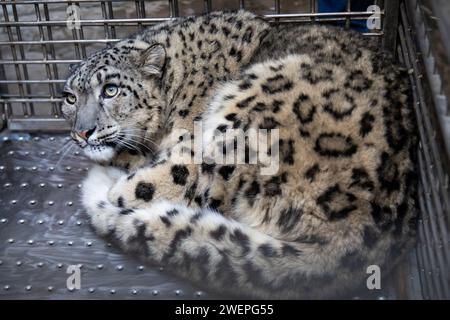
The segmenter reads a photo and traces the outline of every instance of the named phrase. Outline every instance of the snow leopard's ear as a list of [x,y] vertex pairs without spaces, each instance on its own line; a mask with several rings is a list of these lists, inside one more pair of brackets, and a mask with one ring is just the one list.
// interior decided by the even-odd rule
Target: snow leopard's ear
[[[149,45],[149,44],[138,40],[135,44],[140,50],[135,51],[133,61],[142,73],[148,76],[154,76],[161,77],[166,57],[166,53],[164,48],[162,44],[157,43]],[[145,43],[146,47],[143,47]]]

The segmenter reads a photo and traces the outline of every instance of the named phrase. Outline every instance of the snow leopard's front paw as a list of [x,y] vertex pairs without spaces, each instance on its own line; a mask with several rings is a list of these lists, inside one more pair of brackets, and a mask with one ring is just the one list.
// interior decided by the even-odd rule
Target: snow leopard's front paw
[[105,167],[96,165],[92,167],[82,185],[82,202],[91,221],[91,223],[100,234],[105,234],[108,232],[109,226],[114,224],[117,214],[112,205],[108,202],[107,193],[120,176],[124,175],[123,171],[110,167]]
[[190,172],[187,166],[179,165],[173,165],[167,162],[156,166],[143,168],[128,176],[121,177],[108,192],[108,199],[114,205],[123,208],[148,208],[155,200],[170,200],[179,202],[185,200],[185,194],[191,184],[190,180],[194,177]]
[[109,190],[107,196],[110,203],[120,208],[138,208],[145,207],[145,205],[153,199],[154,191],[154,187],[150,184],[138,186],[128,177],[124,176],[117,180],[114,184]]

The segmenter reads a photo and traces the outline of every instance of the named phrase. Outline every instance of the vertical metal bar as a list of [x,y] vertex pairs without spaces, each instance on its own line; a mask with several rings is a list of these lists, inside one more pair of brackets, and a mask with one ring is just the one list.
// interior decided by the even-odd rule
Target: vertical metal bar
[[[316,1],[314,0],[310,0],[310,11],[312,14],[316,13]],[[315,17],[311,17],[310,21],[311,20],[313,22],[317,21],[316,20]]]
[[171,18],[178,17],[179,17],[178,1],[176,0],[169,0],[169,4],[170,16]]
[[239,0],[239,8],[241,9],[245,9],[245,5],[244,0]]
[[204,13],[210,13],[212,10],[212,5],[211,0],[204,0]]
[[[50,66],[48,63],[44,63],[45,67],[46,73],[48,80],[54,79],[53,78]],[[43,58],[44,62],[48,60],[48,54],[46,44],[42,44],[41,46]],[[34,6],[35,6],[35,10],[36,16],[37,21],[41,21],[41,15],[40,11],[39,4],[36,3]],[[41,40],[46,40],[45,34],[42,25],[39,25],[38,28]],[[50,94],[52,98],[55,97],[55,91],[53,86],[50,82],[49,84],[49,88]],[[57,114],[58,113],[57,109],[57,105],[54,103],[52,103],[52,108],[53,114]]]
[[[112,3],[110,2],[108,2],[108,13],[109,19],[113,19],[114,17],[113,9],[112,7]],[[112,38],[116,38],[116,33],[115,26],[111,25],[110,27],[111,31],[111,36]]]
[[[102,0],[101,5],[102,16],[104,20],[108,20],[108,14],[106,10],[106,4]],[[105,22],[104,25],[104,31],[105,37],[106,39],[110,39],[111,37],[110,29],[108,27],[108,22]]]
[[[62,116],[61,110],[58,104],[56,103],[52,103],[54,106],[55,114],[54,112],[53,116],[58,117]],[[55,60],[56,59],[56,55],[55,48],[54,44],[49,44],[51,58]],[[44,5],[44,14],[46,21],[50,21],[50,17],[49,13],[48,6],[45,2]],[[53,71],[53,75],[54,79],[58,79],[59,77],[58,72],[58,68],[56,63],[54,63],[53,65],[52,63]],[[53,40],[53,37],[52,30],[51,26],[47,26],[47,35],[49,40]],[[61,89],[60,84],[56,83],[53,83],[54,89],[56,93],[57,94]]]
[[[142,18],[142,14],[141,10],[140,1],[135,1],[136,17],[138,19]],[[142,30],[143,28],[142,22],[138,22],[138,26],[139,30]]]
[[[275,10],[276,14],[280,14],[281,11],[280,0],[275,0]],[[276,22],[278,25],[279,21],[279,18],[276,18],[275,20],[275,24]]]
[[145,18],[146,16],[145,4],[145,0],[140,0],[140,6],[141,14],[142,18]]
[[384,1],[384,8],[385,16],[384,14],[383,33],[382,46],[385,51],[390,53],[394,55],[396,46],[397,36],[397,31],[399,12],[400,0],[390,0],[388,1]]
[[[22,69],[23,75],[26,80],[29,79],[28,69],[26,64],[22,64]],[[13,13],[14,21],[18,22],[19,21],[19,17],[17,11],[16,5],[12,4]],[[19,45],[19,49],[20,55],[22,60],[26,60],[26,57],[23,45]],[[18,41],[22,41],[23,40],[22,35],[20,28],[20,26],[16,26],[16,32]],[[31,103],[29,103],[29,112],[31,115],[34,114],[34,105]],[[28,83],[25,87],[26,89],[26,93],[29,94],[31,93],[31,87]]]
[[[6,3],[2,2],[3,14],[5,21],[5,22],[9,22],[9,16]],[[16,48],[15,44],[11,44],[10,47],[13,60],[18,60]],[[22,80],[20,69],[18,64],[14,64],[15,71],[17,80]],[[10,42],[15,40],[14,39],[13,34],[10,26],[6,26],[6,30],[8,35],[8,38]],[[24,96],[24,88],[22,83],[18,83],[18,88],[20,96]],[[26,104],[23,101],[22,106],[22,108],[24,116],[28,116],[28,112]]]
[[[351,21],[350,16],[347,16],[345,22],[345,28],[348,29],[349,29],[351,25]],[[351,0],[347,0],[346,11],[348,13],[352,12],[351,11]]]
[[[7,103],[4,103],[4,104],[0,106],[0,131],[3,129],[9,116],[7,112]],[[3,64],[0,64],[0,79],[6,79],[5,69]],[[8,90],[7,85],[1,84],[0,85],[0,98],[2,94],[2,93],[7,94]],[[3,60],[2,53],[1,49],[0,52],[0,60]]]
[[[75,53],[76,57],[78,60],[81,59],[81,52],[79,43],[75,42],[74,41]],[[72,30],[72,37],[74,40],[78,40],[78,36],[75,28],[73,29]],[[74,3],[70,1],[66,4],[68,4],[68,7],[74,5]]]

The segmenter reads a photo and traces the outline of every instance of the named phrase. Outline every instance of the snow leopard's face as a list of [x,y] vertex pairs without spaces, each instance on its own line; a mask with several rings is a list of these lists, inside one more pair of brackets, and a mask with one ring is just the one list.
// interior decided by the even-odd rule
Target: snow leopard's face
[[165,50],[161,44],[151,44],[138,40],[125,40],[112,47],[95,53],[77,66],[66,82],[64,89],[64,99],[62,110],[65,117],[72,125],[71,136],[84,151],[87,156],[96,162],[106,162],[112,160],[119,150],[126,149],[142,152],[152,147],[146,142],[160,130],[161,112],[164,107],[164,103],[161,91],[161,80],[165,59]]

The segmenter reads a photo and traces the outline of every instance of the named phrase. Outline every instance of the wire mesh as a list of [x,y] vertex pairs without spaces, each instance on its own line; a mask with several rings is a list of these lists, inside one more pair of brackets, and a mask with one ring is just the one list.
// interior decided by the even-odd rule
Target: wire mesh
[[[351,12],[351,1],[347,1],[347,10],[343,12],[318,12],[316,0],[284,1],[280,0],[238,1],[213,0],[181,1],[174,0],[154,1],[141,1],[83,0],[73,1],[51,0],[12,1],[0,0],[2,11],[0,25],[2,32],[0,36],[0,75],[5,75],[0,78],[0,104],[7,121],[8,128],[12,130],[43,130],[48,131],[69,129],[61,116],[60,106],[62,85],[67,74],[68,65],[79,62],[94,51],[145,27],[182,16],[197,15],[217,10],[232,10],[243,8],[253,11],[274,23],[295,22],[302,23],[343,21],[348,26],[351,21],[368,19],[373,12]],[[384,30],[371,30],[367,35],[382,36]],[[381,18],[385,14],[381,10]]]

